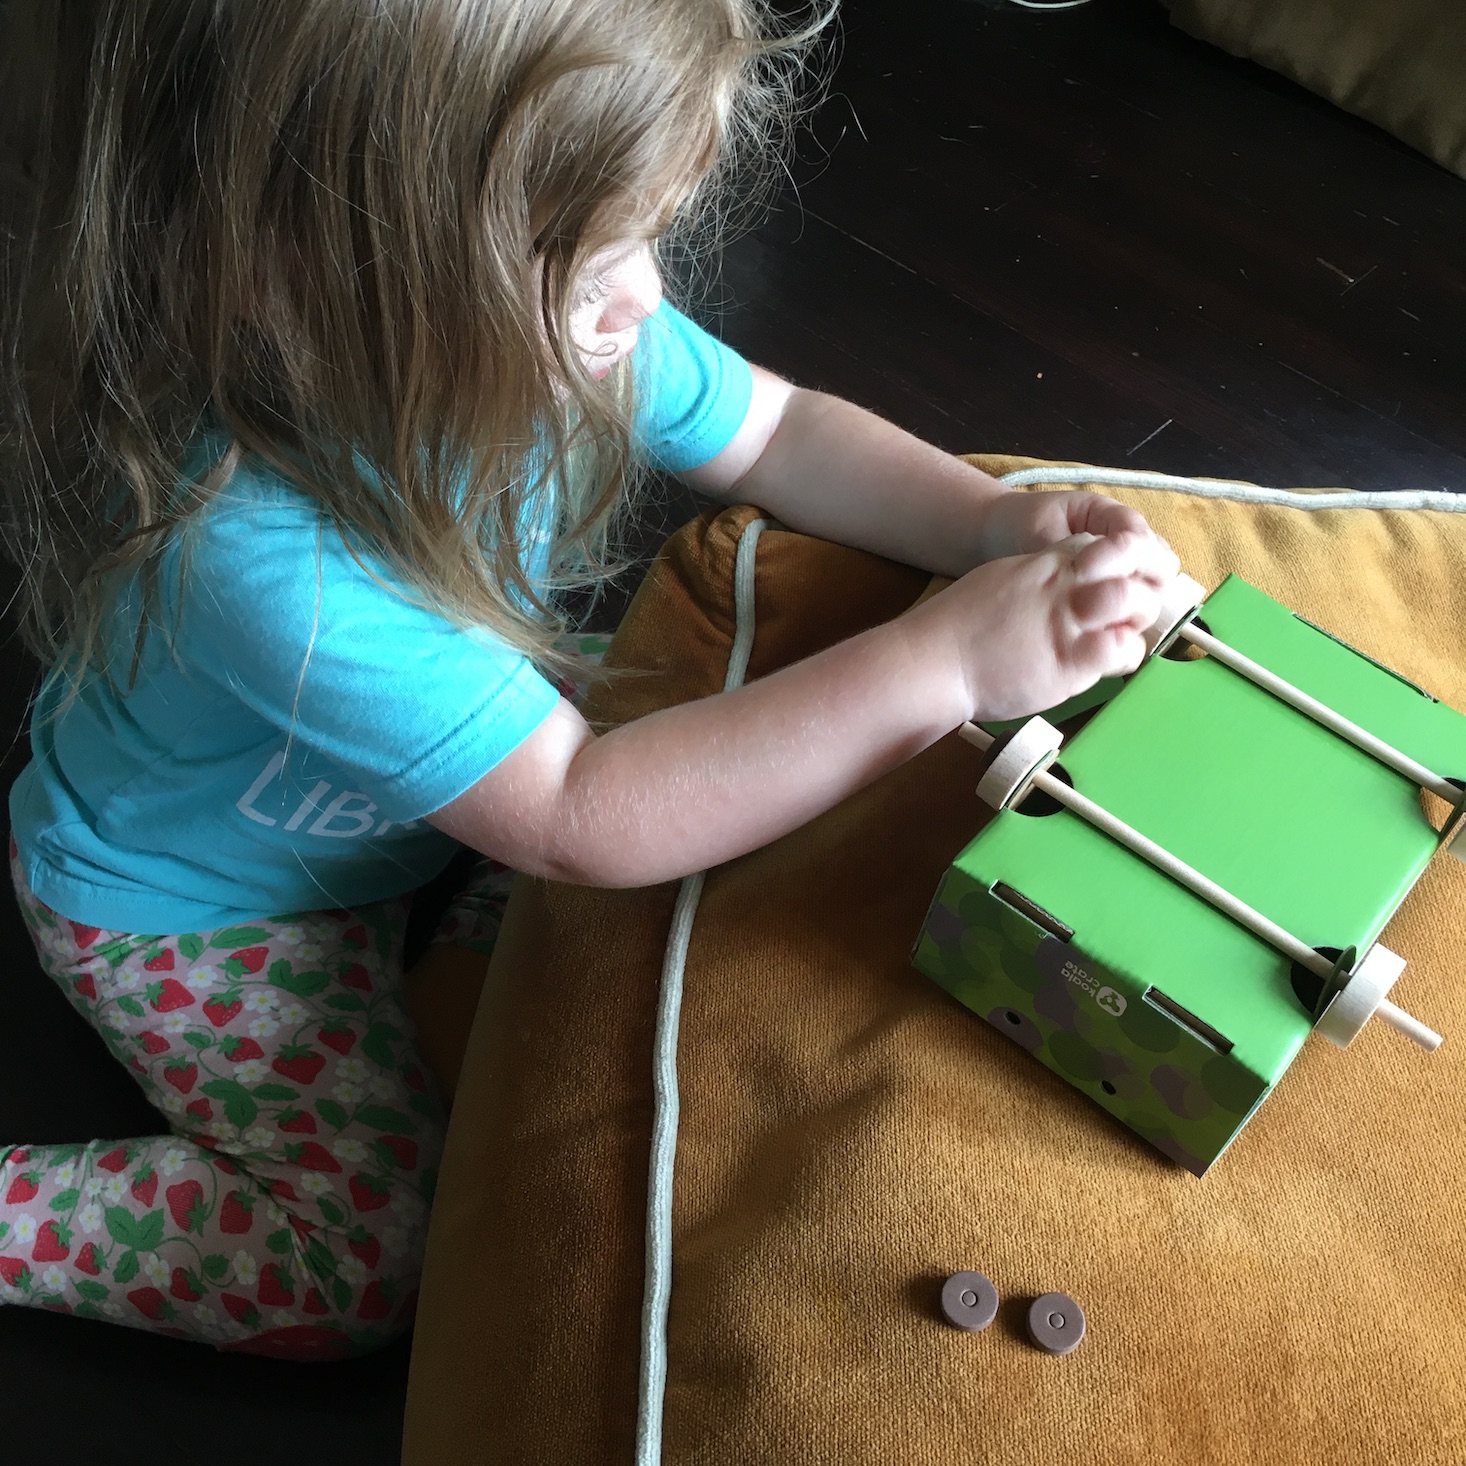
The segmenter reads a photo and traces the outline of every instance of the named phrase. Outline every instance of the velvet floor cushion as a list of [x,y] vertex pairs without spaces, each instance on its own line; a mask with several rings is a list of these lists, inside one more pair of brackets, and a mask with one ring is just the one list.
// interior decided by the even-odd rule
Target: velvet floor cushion
[[1174,23],[1189,32],[1285,74],[1342,107],[1381,126],[1466,178],[1466,7],[1458,0],[1166,0]]
[[[681,1094],[662,1460],[682,1466],[795,1466],[799,1463],[1277,1463],[1359,1461],[1441,1466],[1466,1460],[1466,984],[1466,867],[1435,861],[1384,936],[1410,962],[1396,996],[1447,1038],[1430,1056],[1375,1023],[1345,1052],[1314,1037],[1233,1147],[1202,1180],[1182,1171],[912,969],[908,954],[942,872],[984,820],[973,791],[977,753],[953,736],[784,841],[710,872],[688,949],[679,1059]],[[404,1454],[407,1465],[621,1466],[634,1460],[652,1093],[652,1025],[676,887],[614,893],[526,881],[516,890],[467,1049],[433,1222],[412,1367]],[[1112,489],[1144,511],[1208,588],[1232,571],[1459,708],[1466,708],[1466,516],[1427,512],[1299,511]],[[638,596],[612,654],[628,670],[592,711],[610,722],[721,688],[733,634],[732,563],[748,509],[697,522],[673,539]],[[900,612],[928,588],[925,575],[866,555],[770,529],[758,546],[752,678]],[[1089,1330],[1078,1350],[1058,1358],[1029,1344],[1022,1324],[1030,1300],[1053,1290],[1081,1301]],[[941,1280],[968,1267],[989,1276],[1003,1299],[992,1327],[964,1334],[940,1319]],[[1024,461],[981,459],[995,473]]]

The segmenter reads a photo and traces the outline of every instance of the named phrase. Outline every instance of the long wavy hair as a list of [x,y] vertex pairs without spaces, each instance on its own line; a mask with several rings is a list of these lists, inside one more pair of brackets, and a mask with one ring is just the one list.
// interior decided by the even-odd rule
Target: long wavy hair
[[[375,551],[422,602],[544,660],[561,628],[560,595],[608,573],[608,533],[633,488],[631,373],[623,365],[598,382],[584,370],[568,331],[576,284],[597,252],[635,238],[715,227],[729,178],[776,158],[813,38],[833,12],[833,0],[795,22],[760,0],[37,0],[30,17],[41,42],[32,206],[12,226],[4,293],[0,474],[7,551],[23,571],[23,634],[43,660],[116,674],[104,624],[117,592],[138,575],[147,591],[131,669],[157,613],[160,557],[246,457],[262,461],[315,500],[357,553]],[[529,535],[550,528],[548,582],[527,575]],[[186,476],[181,464],[200,440],[220,445],[204,471]]]

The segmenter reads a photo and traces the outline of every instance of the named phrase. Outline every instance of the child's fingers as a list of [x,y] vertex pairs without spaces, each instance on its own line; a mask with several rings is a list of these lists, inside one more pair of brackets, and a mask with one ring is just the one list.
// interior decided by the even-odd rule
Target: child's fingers
[[1143,515],[1135,509],[1102,495],[1087,495],[1081,502],[1082,529],[1098,535],[1113,536],[1123,533],[1145,535],[1151,532]]
[[1145,548],[1147,562],[1135,572],[1160,581],[1168,581],[1179,572],[1179,560],[1170,546],[1149,524],[1139,511],[1101,495],[1091,495],[1085,507],[1083,530],[1112,539],[1133,535],[1138,537]]
[[1135,577],[1150,581],[1158,564],[1157,553],[1150,536],[1139,536],[1126,533],[1119,536],[1092,538],[1077,536],[1063,546],[1072,553],[1072,573],[1076,583],[1085,584],[1107,579]]
[[1161,595],[1158,589],[1145,581],[1132,576],[1116,576],[1077,585],[1069,597],[1069,611],[1081,633],[1107,627],[1125,626],[1139,633],[1155,622],[1161,611]]
[[1159,587],[1167,586],[1180,570],[1179,558],[1166,542],[1146,529],[1140,533],[1128,531],[1101,537],[1083,533],[1072,536],[1058,547],[1073,557],[1077,578],[1087,580],[1113,575],[1134,575]]
[[1128,577],[1137,573],[1146,560],[1140,537],[1129,533],[1114,537],[1075,536],[1062,547],[1072,554],[1072,574],[1077,584],[1086,584],[1118,577]]
[[1083,537],[1075,536],[1066,546],[1080,545],[1073,553],[1073,575],[1080,584],[1118,577],[1131,578],[1148,586],[1158,594],[1171,584],[1179,570],[1179,559],[1167,544],[1148,533],[1139,536],[1128,533],[1112,538],[1089,539],[1079,544]]
[[1101,627],[1084,633],[1075,644],[1076,659],[1093,671],[1096,680],[1106,677],[1126,676],[1138,669],[1145,659],[1147,650],[1143,633],[1126,623]]
[[1145,538],[1142,567],[1137,573],[1161,589],[1167,587],[1181,571],[1179,558],[1168,542],[1153,534],[1148,534]]

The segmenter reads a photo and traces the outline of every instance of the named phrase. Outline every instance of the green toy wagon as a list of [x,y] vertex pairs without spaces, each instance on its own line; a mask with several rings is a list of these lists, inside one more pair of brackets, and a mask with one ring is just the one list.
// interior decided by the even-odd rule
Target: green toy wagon
[[1342,1047],[1375,1015],[1432,1049],[1441,1039],[1388,999],[1404,963],[1376,940],[1442,843],[1466,859],[1462,820],[1466,717],[1316,628],[1234,575],[1201,604],[1202,588],[1181,576],[1181,611],[1161,618],[1152,655],[1067,742],[1044,718],[997,736],[969,725],[965,736],[986,749],[978,792],[999,811],[952,864],[939,888],[914,951],[914,963],[963,1003],[1187,1169],[1200,1176],[1228,1146],[1281,1077],[1315,1026]]

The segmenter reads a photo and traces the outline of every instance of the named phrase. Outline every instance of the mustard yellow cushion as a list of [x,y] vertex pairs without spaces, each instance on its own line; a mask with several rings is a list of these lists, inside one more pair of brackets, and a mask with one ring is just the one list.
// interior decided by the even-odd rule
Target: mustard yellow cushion
[[[1239,1140],[1203,1180],[1181,1171],[912,969],[908,953],[943,869],[979,826],[974,751],[952,737],[786,840],[710,873],[688,956],[679,1063],[681,1088],[664,1459],[679,1466],[999,1463],[1405,1463],[1439,1466],[1466,1461],[1466,991],[1466,869],[1444,857],[1431,867],[1385,936],[1409,962],[1399,1000],[1448,1036],[1429,1056],[1375,1024],[1345,1053],[1313,1039]],[[408,1465],[622,1466],[634,1458],[654,1013],[675,888],[617,893],[523,881],[515,893],[468,1047],[433,1222],[412,1366],[404,1455]],[[1145,512],[1208,587],[1231,570],[1458,707],[1466,707],[1466,517],[1436,513],[1298,512],[1116,489]],[[619,665],[651,670],[613,685],[595,712],[611,721],[720,688],[733,633],[732,555],[749,509],[694,523],[671,543],[638,598],[613,650]],[[855,552],[771,530],[759,546],[754,677],[902,610],[928,588],[925,575]],[[1051,1289],[1074,1295],[1088,1312],[1089,1337],[1063,1359],[1038,1352],[1023,1335],[1027,1301]],[[1003,1297],[994,1325],[962,1334],[938,1318],[940,1280],[966,1267],[985,1272]],[[997,473],[1023,461],[982,458]]]

